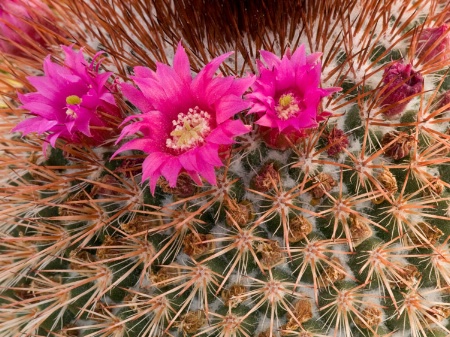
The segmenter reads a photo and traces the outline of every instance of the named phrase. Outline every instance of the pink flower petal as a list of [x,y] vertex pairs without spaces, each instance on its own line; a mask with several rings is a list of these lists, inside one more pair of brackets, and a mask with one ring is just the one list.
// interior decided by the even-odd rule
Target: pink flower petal
[[264,61],[267,65],[269,69],[276,68],[281,62],[280,58],[272,53],[261,49],[260,54]]
[[149,112],[147,111],[153,110],[153,108],[148,99],[146,99],[141,91],[137,89],[132,85],[126,83],[122,83],[121,85],[121,89],[124,96],[134,105],[140,110],[144,113]]
[[190,73],[190,66],[188,57],[185,51],[185,50],[181,44],[181,42],[179,42],[174,58],[173,67],[176,72],[181,79],[185,82],[190,83],[192,79],[192,77]]
[[182,167],[182,165],[178,157],[171,157],[170,159],[166,160],[164,164],[161,167],[161,174],[166,178],[169,183],[170,188],[171,187],[175,187],[176,185],[177,179],[179,174]]
[[250,102],[243,101],[240,97],[229,95],[226,99],[222,99],[217,106],[216,111],[216,119],[218,124],[222,123],[231,118],[239,112],[248,109],[250,106]]
[[203,146],[199,149],[198,156],[211,165],[216,166],[222,166],[223,164],[218,154],[218,146],[213,145],[211,144],[212,145],[207,145]]

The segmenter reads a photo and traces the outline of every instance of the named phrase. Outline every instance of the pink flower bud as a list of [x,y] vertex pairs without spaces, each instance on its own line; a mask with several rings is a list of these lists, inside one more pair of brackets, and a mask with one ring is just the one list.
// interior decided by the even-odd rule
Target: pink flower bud
[[403,61],[396,61],[384,70],[383,79],[384,86],[382,88],[383,91],[381,107],[389,106],[389,109],[383,112],[386,116],[391,117],[399,114],[403,112],[406,106],[412,98],[412,96],[422,91],[424,81],[422,75],[418,72],[414,71],[411,64],[404,64]]
[[0,51],[5,53],[24,56],[25,52],[19,47],[30,47],[34,42],[45,46],[45,40],[35,28],[36,24],[40,25],[55,32],[59,31],[53,23],[55,19],[48,6],[39,0],[2,0],[0,3],[0,34],[2,38],[0,41]]
[[448,33],[448,25],[444,24],[442,26],[434,28],[427,28],[422,31],[419,37],[417,47],[417,58],[423,58],[423,62],[428,62],[433,60],[444,61],[450,59],[450,37]]

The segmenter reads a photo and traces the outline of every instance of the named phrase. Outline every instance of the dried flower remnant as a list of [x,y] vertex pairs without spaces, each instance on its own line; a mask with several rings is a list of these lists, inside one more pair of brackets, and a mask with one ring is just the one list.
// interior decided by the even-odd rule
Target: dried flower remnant
[[267,241],[269,242],[260,243],[257,250],[262,256],[260,260],[261,266],[265,269],[270,269],[275,266],[276,266],[285,262],[285,256],[279,245],[278,241],[272,240]]
[[54,148],[58,137],[72,143],[84,143],[98,145],[112,136],[110,119],[119,116],[119,111],[113,95],[107,82],[111,76],[112,72],[98,73],[99,63],[94,66],[95,59],[101,56],[101,52],[96,54],[93,61],[89,64],[85,61],[81,50],[77,52],[70,47],[62,46],[65,56],[64,67],[52,62],[50,55],[44,60],[44,76],[34,76],[28,77],[29,82],[39,91],[25,94],[19,94],[19,98],[23,104],[22,108],[30,111],[31,117],[19,123],[12,131],[20,131],[25,135],[35,132],[39,134],[48,134],[43,146],[44,152],[49,143]]
[[311,191],[311,193],[314,199],[318,200],[322,198],[326,193],[330,192],[333,187],[337,186],[337,183],[330,174],[322,172],[313,178],[314,187]]
[[301,299],[295,303],[292,312],[295,316],[289,315],[288,321],[284,329],[291,330],[297,330],[300,326],[302,324],[310,320],[313,316],[312,307],[312,302],[308,299]]
[[186,254],[194,258],[196,258],[202,255],[209,253],[213,251],[215,247],[215,242],[207,242],[214,239],[214,236],[211,234],[189,233],[184,237],[183,242],[183,249]]
[[312,232],[312,225],[305,217],[301,216],[295,216],[289,220],[289,231],[288,238],[289,242],[293,243],[298,242],[305,238],[306,236]]
[[278,167],[273,161],[264,165],[259,171],[252,179],[251,183],[251,187],[255,190],[261,192],[266,192],[277,186],[281,178],[279,172]]
[[405,132],[395,131],[387,133],[383,136],[382,141],[382,146],[387,146],[384,151],[385,155],[395,160],[401,159],[407,156],[410,152],[414,144],[414,136],[409,134]]
[[[383,168],[382,172],[379,173],[376,177],[377,181],[381,184],[381,186],[386,193],[390,196],[397,192],[398,188],[396,179],[395,177],[389,169],[385,168]],[[382,194],[381,196],[371,199],[374,204],[378,204],[382,203],[385,199],[385,198]]]
[[175,187],[170,187],[168,181],[162,177],[159,179],[158,184],[165,193],[173,195],[179,198],[186,198],[196,194],[198,192],[199,188],[187,173],[182,172],[179,176]]
[[177,264],[174,264],[170,265],[164,265],[160,266],[160,269],[155,273],[151,273],[150,275],[150,279],[155,286],[159,287],[163,287],[167,285],[169,283],[173,283],[174,281],[175,280],[179,278],[182,273],[180,268]]
[[354,321],[357,326],[361,328],[374,327],[378,326],[381,324],[382,320],[382,311],[378,308],[374,306],[368,306],[362,310],[361,315],[362,320],[357,316]]
[[230,201],[226,207],[227,211],[226,216],[226,222],[228,226],[233,226],[234,223],[243,228],[249,224],[253,221],[256,215],[253,203],[248,200],[244,200],[238,203],[234,199],[230,199]]
[[330,133],[326,136],[327,140],[327,145],[332,145],[328,148],[327,152],[329,156],[336,156],[343,151],[343,149],[347,148],[349,144],[349,142],[348,137],[344,131],[335,127],[329,132]]
[[402,113],[406,107],[406,106],[411,100],[413,95],[420,93],[423,90],[424,80],[421,74],[413,70],[411,64],[404,64],[403,61],[396,61],[385,68],[382,81],[383,83],[382,88],[383,92],[381,96],[382,100],[380,105],[382,109],[387,109],[383,112],[386,117],[393,117]]
[[318,284],[318,288],[322,288],[327,287],[333,284],[338,281],[344,280],[346,275],[342,272],[343,268],[341,263],[338,258],[334,257],[333,256],[332,261],[335,265],[340,267],[340,270],[332,266],[327,266],[319,276]]
[[190,311],[186,313],[183,317],[182,321],[180,324],[183,331],[188,334],[193,334],[197,333],[200,328],[206,323],[206,319],[204,311],[200,310],[196,310],[194,311]]
[[248,113],[257,115],[258,119],[255,123],[261,126],[263,132],[269,130],[265,142],[269,141],[268,146],[277,147],[278,140],[277,135],[294,140],[305,135],[305,131],[317,127],[319,122],[325,119],[326,113],[320,113],[320,103],[322,98],[341,90],[341,88],[320,88],[321,64],[319,60],[322,53],[306,55],[305,46],[301,45],[292,54],[289,49],[281,59],[277,56],[265,50],[259,51],[264,62],[258,62],[259,76],[252,88],[253,92],[245,96],[253,104]]
[[254,77],[237,78],[230,76],[222,77],[214,75],[218,68],[232,53],[227,53],[216,58],[209,63],[192,79],[188,57],[183,47],[179,44],[174,57],[173,68],[158,62],[156,72],[144,67],[134,67],[135,76],[131,77],[141,90],[136,89],[133,85],[125,83],[121,87],[124,95],[141,110],[142,114],[134,115],[125,119],[124,123],[133,122],[124,127],[118,141],[140,132],[144,137],[133,139],[125,143],[115,154],[128,150],[140,150],[148,154],[142,166],[143,173],[142,181],[149,180],[153,195],[158,179],[162,176],[167,179],[170,187],[175,187],[180,172],[186,172],[199,185],[203,184],[200,177],[205,178],[211,185],[216,185],[215,167],[223,166],[219,153],[221,146],[233,144],[236,136],[250,132],[240,119],[232,119],[237,113],[249,108],[249,103],[241,99],[244,93],[254,81]]
[[21,0],[2,0],[0,4],[0,35],[3,37],[0,40],[0,51],[8,54],[20,56],[26,56],[29,48],[35,43],[44,46],[46,45],[45,40],[42,36],[43,32],[38,32],[35,27],[38,23],[43,29],[52,31],[60,34],[60,30],[53,24],[56,20],[51,11],[46,4],[39,0],[31,0],[27,1]]
[[425,222],[419,222],[415,227],[407,232],[407,236],[410,241],[414,244],[420,245],[426,242],[433,245],[442,237],[444,233],[437,226],[429,224]]
[[450,57],[450,45],[449,26],[446,24],[440,25],[442,26],[436,27],[426,28],[422,30],[418,39],[416,50],[417,58],[422,59],[423,57],[423,62],[429,62],[434,60],[441,61],[447,61]]
[[236,307],[242,302],[246,300],[248,296],[244,295],[247,291],[247,287],[241,284],[232,284],[228,289],[224,289],[222,292],[221,296],[224,302],[227,307],[235,308]]
[[421,273],[415,265],[408,264],[403,266],[402,267],[399,271],[399,276],[400,274],[401,278],[397,277],[394,277],[389,280],[392,286],[401,289],[407,289],[411,287],[412,286],[414,286],[420,282],[421,277]]
[[427,312],[430,316],[426,316],[425,319],[427,323],[431,324],[437,322],[435,321],[440,322],[450,317],[450,308],[443,306],[439,305],[435,305],[428,309]]
[[362,219],[358,218],[355,214],[351,213],[349,217],[349,226],[351,237],[353,244],[354,247],[356,247],[365,240],[369,238],[373,235],[373,232],[370,226]]

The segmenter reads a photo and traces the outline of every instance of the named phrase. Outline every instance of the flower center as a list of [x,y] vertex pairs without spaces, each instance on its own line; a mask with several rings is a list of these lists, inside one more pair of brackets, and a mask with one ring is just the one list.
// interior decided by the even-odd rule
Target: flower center
[[69,105],[77,105],[81,103],[82,101],[82,100],[79,96],[75,95],[71,95],[67,97],[66,98],[66,103]]
[[[69,105],[77,105],[81,104],[82,100],[79,96],[75,95],[71,95],[66,97],[66,104]],[[70,108],[67,108],[66,113],[66,115],[74,119],[77,118],[77,115],[75,111]]]
[[279,118],[283,120],[286,120],[296,115],[299,111],[299,103],[292,93],[288,93],[290,94],[285,94],[281,95],[278,101],[278,105],[275,108],[276,111]]
[[210,130],[209,122],[211,117],[208,113],[202,110],[197,106],[193,109],[189,109],[188,113],[179,113],[177,120],[172,121],[174,129],[170,134],[171,138],[166,140],[166,147],[176,150],[186,150],[191,148],[204,142],[205,137],[209,134]]

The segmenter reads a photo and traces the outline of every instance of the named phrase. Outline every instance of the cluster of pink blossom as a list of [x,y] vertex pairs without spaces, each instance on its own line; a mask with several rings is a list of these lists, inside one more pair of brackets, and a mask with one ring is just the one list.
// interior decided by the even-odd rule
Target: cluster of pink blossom
[[[252,127],[237,117],[238,113],[255,114],[261,132],[270,134],[266,144],[278,149],[277,141],[273,142],[269,138],[293,137],[299,139],[316,127],[325,114],[320,110],[320,100],[341,88],[320,89],[320,77],[321,73],[320,54],[307,55],[302,45],[293,54],[288,50],[282,59],[267,51],[260,51],[266,65],[259,63],[259,76],[251,75],[241,78],[230,76],[216,76],[217,69],[232,53],[227,53],[216,58],[206,65],[194,78],[191,74],[189,58],[180,43],[176,51],[172,67],[158,63],[155,71],[145,67],[135,67],[131,78],[136,86],[128,83],[121,83],[120,88],[124,97],[137,107],[142,113],[126,117],[116,144],[126,140],[114,155],[129,150],[140,150],[148,155],[143,163],[143,181],[149,180],[152,193],[160,176],[166,178],[170,186],[175,186],[179,173],[184,172],[200,185],[203,178],[211,184],[216,184],[215,168],[224,165],[220,154],[235,143],[236,137],[250,132]],[[20,131],[24,134],[35,132],[46,135],[47,143],[54,147],[58,138],[74,143],[99,145],[114,136],[102,130],[114,127],[108,121],[113,117],[119,117],[119,109],[115,101],[113,86],[108,80],[112,74],[108,72],[100,73],[98,67],[94,67],[94,61],[89,64],[85,61],[82,54],[69,47],[62,47],[66,55],[64,67],[52,62],[49,55],[44,62],[44,76],[35,76],[27,78],[38,91],[19,95],[23,108],[29,111],[33,117],[26,119],[17,125],[13,131]]]

